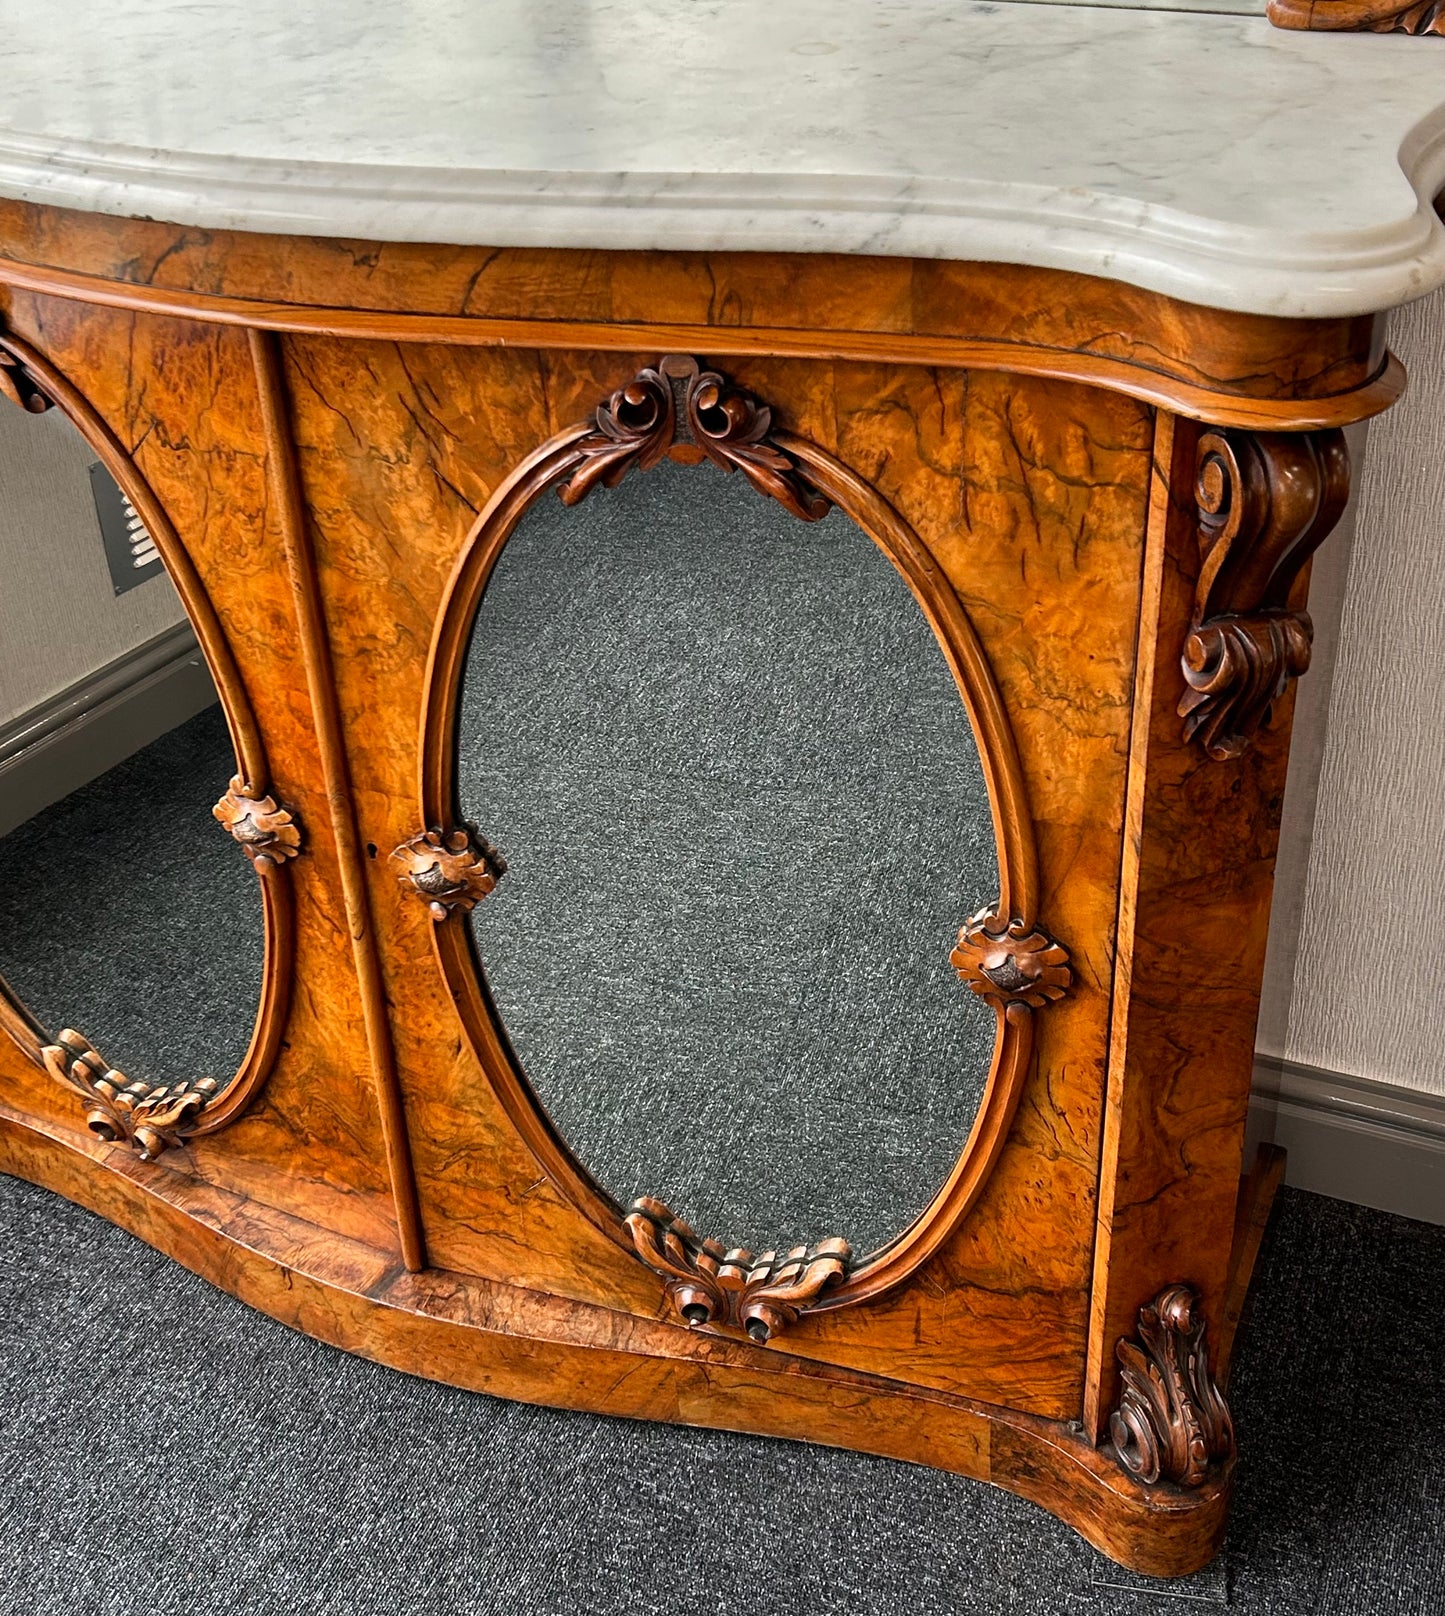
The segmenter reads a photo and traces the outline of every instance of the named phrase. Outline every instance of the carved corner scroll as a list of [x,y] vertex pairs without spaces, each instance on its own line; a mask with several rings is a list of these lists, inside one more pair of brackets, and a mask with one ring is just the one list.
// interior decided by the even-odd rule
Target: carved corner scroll
[[1420,36],[1430,34],[1445,35],[1445,0],[1373,0],[1268,0],[1267,16],[1275,27],[1292,30],[1395,32]]
[[392,858],[403,865],[398,879],[426,903],[435,922],[443,922],[454,912],[467,913],[494,888],[507,866],[501,854],[482,838],[475,840],[467,828],[457,828],[444,832],[437,828],[420,833],[393,851]]
[[33,372],[17,354],[0,349],[0,392],[13,403],[30,413],[44,413],[54,406],[55,401]]
[[1034,1010],[1065,996],[1073,980],[1067,951],[1043,931],[1017,918],[1006,921],[989,907],[974,915],[961,929],[949,960],[961,979],[976,994],[1005,1009],[1018,1004]]
[[128,1143],[142,1160],[151,1161],[198,1129],[205,1111],[219,1091],[220,1084],[210,1077],[158,1086],[130,1080],[107,1063],[82,1035],[68,1028],[41,1051],[46,1068],[55,1079],[81,1096],[84,1103],[86,1127],[106,1141]]
[[756,490],[778,501],[793,515],[809,523],[823,518],[832,502],[808,481],[793,458],[772,439],[772,409],[744,391],[731,386],[718,371],[702,371],[695,359],[671,354],[641,372],[597,407],[594,430],[572,445],[571,452],[580,462],[559,488],[561,499],[569,506],[579,503],[596,486],[615,487],[632,467],[645,472],[683,445],[725,470],[740,470]]
[[1205,432],[1198,441],[1195,486],[1201,564],[1191,626],[1180,661],[1188,688],[1178,704],[1186,738],[1198,740],[1212,758],[1223,760],[1241,756],[1268,718],[1274,702],[1309,665],[1313,629],[1307,613],[1289,610],[1290,592],[1303,566],[1340,517],[1349,492],[1349,461],[1342,431],[1332,430],[1302,433]]
[[293,813],[279,805],[271,795],[258,793],[239,776],[235,776],[225,794],[213,807],[213,815],[242,848],[255,865],[279,865],[298,855],[301,838],[300,828]]
[[702,1239],[661,1201],[641,1197],[629,1207],[624,1223],[640,1260],[666,1280],[667,1295],[682,1318],[694,1328],[738,1328],[761,1345],[794,1323],[828,1290],[846,1280],[853,1261],[848,1241],[836,1237],[779,1254],[771,1250],[756,1256],[741,1247],[729,1250],[716,1241]]
[[1124,1385],[1119,1406],[1110,1419],[1110,1434],[1123,1467],[1146,1484],[1166,1480],[1188,1489],[1202,1485],[1213,1465],[1229,1461],[1234,1456],[1234,1430],[1228,1407],[1210,1372],[1205,1337],[1206,1325],[1195,1291],[1183,1284],[1166,1287],[1154,1301],[1139,1310],[1138,1343],[1121,1338],[1116,1347]]

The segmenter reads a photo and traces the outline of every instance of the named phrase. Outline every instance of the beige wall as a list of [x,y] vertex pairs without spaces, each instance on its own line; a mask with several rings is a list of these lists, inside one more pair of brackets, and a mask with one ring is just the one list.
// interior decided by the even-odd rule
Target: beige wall
[[90,489],[88,466],[97,458],[58,409],[35,417],[0,399],[0,727],[181,620],[183,611],[168,578],[158,575],[117,598],[111,584]]
[[1445,296],[1444,290],[1391,316],[1390,342],[1411,373],[1405,400],[1369,427],[1366,453],[1356,462],[1357,506],[1353,543],[1330,541],[1317,566],[1311,604],[1320,628],[1323,656],[1304,681],[1286,812],[1260,1049],[1302,1064],[1445,1095]]

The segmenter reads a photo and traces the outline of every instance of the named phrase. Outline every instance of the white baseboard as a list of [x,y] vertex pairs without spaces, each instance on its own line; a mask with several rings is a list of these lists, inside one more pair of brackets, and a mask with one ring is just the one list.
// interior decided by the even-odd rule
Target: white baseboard
[[183,622],[112,662],[0,730],[0,837],[204,709],[218,698],[190,624]]
[[1362,1079],[1259,1055],[1257,1059],[1250,1123],[1250,1139],[1270,1140],[1287,1150],[1285,1182],[1296,1187],[1431,1223],[1445,1225],[1445,1096]]

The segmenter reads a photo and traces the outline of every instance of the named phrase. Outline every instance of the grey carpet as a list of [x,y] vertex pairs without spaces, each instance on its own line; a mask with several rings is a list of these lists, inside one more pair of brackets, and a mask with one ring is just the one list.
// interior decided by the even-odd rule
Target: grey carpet
[[735,475],[665,464],[570,512],[553,496],[535,504],[502,554],[481,609],[466,677],[459,768],[463,809],[506,854],[509,872],[473,918],[483,963],[520,1060],[563,1132],[619,1201],[653,1193],[723,1242],[760,1246],[843,1233],[860,1252],[882,1243],[918,1214],[956,1161],[977,1107],[994,1042],[994,1014],[960,985],[946,960],[960,923],[999,891],[987,794],[968,718],[936,640],[903,581],[877,547],[838,511],[816,526],[798,522]]

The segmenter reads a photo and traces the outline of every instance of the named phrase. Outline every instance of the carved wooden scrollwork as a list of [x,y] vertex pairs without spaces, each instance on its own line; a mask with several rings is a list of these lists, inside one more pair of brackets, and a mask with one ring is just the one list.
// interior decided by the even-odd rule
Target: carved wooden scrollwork
[[0,348],[0,392],[14,404],[30,413],[44,413],[54,406],[54,400],[32,371],[17,354]]
[[1119,1406],[1110,1420],[1110,1434],[1123,1467],[1147,1484],[1164,1479],[1186,1488],[1201,1486],[1213,1464],[1229,1461],[1234,1455],[1234,1431],[1228,1407],[1210,1373],[1205,1337],[1206,1326],[1196,1293],[1188,1285],[1170,1285],[1138,1313],[1139,1344],[1122,1338],[1116,1346],[1124,1385]]
[[1195,486],[1201,564],[1191,628],[1180,659],[1188,688],[1178,705],[1186,737],[1197,740],[1215,760],[1234,758],[1246,750],[1281,693],[1309,667],[1312,627],[1307,613],[1289,610],[1289,593],[1306,561],[1336,523],[1349,493],[1349,463],[1343,433],[1333,430],[1305,433],[1205,432],[1198,441]]
[[59,1082],[79,1094],[85,1105],[85,1126],[107,1142],[127,1142],[142,1160],[151,1161],[198,1129],[205,1111],[219,1091],[219,1083],[211,1077],[160,1085],[130,1080],[107,1063],[82,1035],[68,1028],[42,1050],[45,1067]]
[[1072,975],[1066,950],[1043,931],[1016,918],[1005,922],[991,907],[972,916],[961,929],[948,961],[974,993],[1001,1007],[1024,1005],[1034,1010],[1063,997],[1071,987]]
[[853,1258],[848,1242],[838,1237],[781,1253],[768,1251],[756,1256],[744,1248],[725,1249],[719,1242],[702,1239],[661,1201],[645,1197],[631,1203],[624,1222],[639,1258],[667,1281],[667,1295],[685,1322],[697,1328],[730,1328],[743,1330],[760,1345],[797,1321],[826,1291],[846,1280]]
[[809,522],[820,520],[831,509],[831,501],[809,483],[794,459],[772,438],[772,410],[748,393],[731,386],[718,371],[702,371],[695,359],[671,354],[645,369],[596,408],[595,429],[571,446],[580,462],[558,489],[565,505],[579,503],[596,486],[615,487],[630,469],[649,470],[680,445],[689,446],[725,471],[739,470],[758,491],[780,502],[792,515]]
[[297,856],[302,833],[293,813],[277,804],[273,796],[259,793],[239,776],[235,776],[225,794],[213,807],[213,815],[240,845],[255,865],[279,865]]
[[422,832],[394,850],[392,857],[403,865],[398,879],[426,902],[434,921],[443,922],[454,912],[467,913],[494,888],[507,866],[500,853],[482,838],[475,841],[467,828],[457,828],[444,832],[437,828]]
[[1267,11],[1270,22],[1283,29],[1300,30],[1396,32],[1413,35],[1445,35],[1445,0],[1362,0],[1269,0]]

